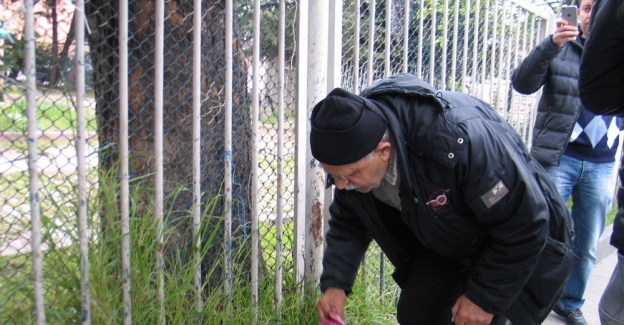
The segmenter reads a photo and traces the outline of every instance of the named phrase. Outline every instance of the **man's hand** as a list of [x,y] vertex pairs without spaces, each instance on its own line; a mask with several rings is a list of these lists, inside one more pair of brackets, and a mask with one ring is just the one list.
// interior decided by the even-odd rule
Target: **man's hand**
[[552,42],[556,45],[561,48],[565,43],[570,41],[574,41],[579,34],[577,26],[569,25],[567,21],[561,18],[556,21],[557,27],[555,31],[552,36]]
[[458,299],[452,309],[452,317],[451,321],[457,325],[486,325],[490,324],[493,318],[493,314],[485,312],[482,308],[470,301],[465,295],[461,295]]
[[344,319],[344,307],[346,300],[346,295],[344,290],[336,288],[329,288],[325,290],[324,294],[321,298],[317,303],[317,308],[319,320],[319,324],[326,320],[331,320],[337,318],[335,317],[336,313],[340,318],[340,319]]

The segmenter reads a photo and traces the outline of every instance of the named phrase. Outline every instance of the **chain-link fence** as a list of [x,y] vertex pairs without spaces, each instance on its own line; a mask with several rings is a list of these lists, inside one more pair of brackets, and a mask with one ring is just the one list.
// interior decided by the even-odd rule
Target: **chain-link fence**
[[[297,106],[298,44],[296,40],[297,14],[307,14],[303,4],[315,5],[315,1],[275,0],[131,2],[112,1],[90,0],[77,7],[67,0],[31,2],[2,1],[1,22],[13,35],[3,43],[0,115],[0,197],[2,201],[0,232],[0,324],[42,323],[69,323],[92,322],[99,324],[136,323],[266,323],[303,324],[315,322],[315,308],[307,306],[290,318],[288,311],[301,304],[301,280],[297,272],[298,227],[297,222],[297,177],[297,149],[297,117],[309,108]],[[535,96],[520,96],[509,87],[510,72],[545,34],[545,17],[510,0],[413,1],[349,0],[342,4],[342,29],[328,32],[342,37],[341,82],[344,88],[358,92],[374,80],[398,72],[413,72],[438,88],[464,91],[489,102],[529,140]],[[365,259],[356,291],[375,296],[391,310],[398,290],[389,277],[392,268],[375,246]],[[85,39],[75,39],[75,15],[85,12]],[[28,42],[35,43],[35,74],[28,71]],[[34,39],[27,39],[27,16],[34,17]],[[85,57],[76,56],[76,43],[85,43]],[[84,83],[76,82],[76,72],[84,74]],[[80,231],[81,219],[88,225],[86,234]],[[351,316],[354,323],[366,324],[366,320]],[[379,323],[394,321],[391,313]],[[43,283],[39,298],[37,283]],[[79,211],[86,206],[86,216]]]

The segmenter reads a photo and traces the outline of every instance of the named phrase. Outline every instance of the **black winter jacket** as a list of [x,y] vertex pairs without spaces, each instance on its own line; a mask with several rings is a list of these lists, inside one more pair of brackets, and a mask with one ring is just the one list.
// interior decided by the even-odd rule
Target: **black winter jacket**
[[583,49],[580,43],[580,35],[578,41],[567,42],[561,49],[552,42],[552,36],[548,36],[539,45],[534,48],[513,73],[512,78],[512,87],[521,94],[531,94],[543,87],[533,130],[531,154],[536,160],[544,166],[558,166],[562,155],[568,144],[581,108],[581,102],[579,98],[578,81],[580,61]]
[[[581,99],[588,109],[596,114],[612,114],[624,117],[624,1],[618,0],[595,0],[592,15],[592,26],[586,42],[586,49],[583,55],[581,64],[579,84]],[[618,191],[617,198],[619,209],[614,222],[611,244],[620,250],[620,252],[624,252],[624,189],[621,185]],[[624,155],[619,172],[620,181],[624,181]]]
[[[350,293],[360,262],[371,240],[375,240],[395,267],[394,278],[400,286],[410,262],[411,245],[417,240],[431,250],[464,263],[472,272],[467,284],[466,296],[485,310],[494,314],[506,314],[515,324],[539,324],[550,312],[569,274],[574,258],[570,248],[571,229],[567,208],[543,168],[530,157],[517,133],[484,102],[464,94],[451,92],[436,92],[425,82],[409,74],[400,74],[378,82],[360,94],[367,98],[386,116],[392,136],[400,177],[401,212],[398,220],[389,218],[393,209],[377,200],[372,194],[336,189],[330,209],[331,218],[327,235],[320,289],[340,288]],[[446,193],[448,203],[437,207],[426,204],[442,192]]]

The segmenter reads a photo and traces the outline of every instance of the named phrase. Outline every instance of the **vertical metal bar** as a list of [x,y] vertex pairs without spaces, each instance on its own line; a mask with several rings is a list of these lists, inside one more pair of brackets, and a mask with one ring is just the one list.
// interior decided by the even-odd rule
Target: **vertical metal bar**
[[507,39],[507,43],[505,57],[504,68],[501,73],[500,80],[501,78],[501,85],[504,80],[507,85],[505,92],[503,107],[505,108],[508,120],[512,109],[511,104],[511,97],[512,86],[510,80],[510,72],[509,72],[511,65],[513,45],[511,41],[516,39],[513,33],[512,27],[510,26],[509,36]]
[[403,28],[404,32],[403,45],[403,72],[407,74],[409,67],[409,38],[410,16],[410,0],[405,0],[404,5],[404,24]]
[[462,92],[465,92],[466,90],[468,62],[468,43],[469,37],[470,19],[471,7],[470,0],[466,0],[466,8],[464,20],[463,48],[462,56],[461,89]]
[[[529,22],[528,13],[522,8],[519,9],[524,13],[522,15],[524,18],[520,27],[517,32],[517,47],[513,70],[517,67],[523,58],[526,53],[526,47],[527,31]],[[530,110],[525,118],[522,136],[523,139],[529,139],[529,132],[532,127],[531,123]],[[512,92],[512,96],[517,97],[520,95],[516,92]],[[531,141],[527,141],[527,146],[530,151]],[[524,99],[522,103],[527,103]],[[526,104],[522,105],[526,107]]]
[[419,22],[418,45],[417,52],[418,50],[417,65],[417,75],[419,78],[423,78],[422,73],[422,59],[423,55],[422,54],[424,34],[424,0],[420,0],[419,9]]
[[391,37],[392,25],[392,1],[386,1],[386,10],[385,33],[385,49],[384,62],[385,66],[384,71],[384,77],[390,76],[391,72],[390,68],[391,54],[391,46],[392,41]]
[[437,14],[437,0],[432,1],[431,16],[430,41],[429,66],[429,83],[435,87],[433,88],[437,88],[435,84],[435,59],[436,55],[435,54],[436,44]]
[[443,5],[443,16],[442,49],[442,60],[440,68],[441,70],[441,79],[439,89],[446,90],[447,76],[447,60],[448,60],[447,56],[448,36],[448,11],[449,9],[448,0],[444,0]]
[[84,0],[76,0],[75,3],[76,8],[74,13],[75,17],[75,27],[76,57],[77,61],[76,70],[76,100],[77,122],[77,154],[78,188],[78,199],[79,203],[78,210],[79,244],[80,248],[81,294],[82,324],[87,325],[91,323],[90,306],[89,258],[88,247],[89,239],[87,213],[86,156],[86,137],[85,114],[85,88],[84,45],[85,37],[84,32],[85,28],[84,19]]
[[471,83],[471,95],[477,96],[477,85],[483,83],[483,80],[477,80],[478,72],[478,56],[479,52],[478,50],[480,23],[479,25],[480,11],[480,6],[481,0],[475,0],[474,27],[473,45],[472,54],[472,60]]
[[[535,37],[538,32],[539,34],[539,28],[535,26],[538,25],[536,21],[536,17],[534,15],[531,20],[531,24],[530,29],[528,46],[526,50],[525,55],[526,55],[530,52],[532,48],[538,41],[537,39],[540,37]],[[537,28],[538,30],[535,29]]]
[[[505,41],[506,37],[505,19],[507,6],[507,0],[503,0],[503,11],[500,20],[501,27],[500,28],[499,41],[498,69],[496,77],[497,83],[496,102],[497,100],[496,106],[498,110],[502,116],[506,117],[507,112],[502,110],[505,107],[507,94],[502,94],[502,83],[507,80],[503,78],[502,74],[503,66],[505,59],[505,55],[504,51],[506,43]],[[496,11],[498,13],[498,7]]]
[[164,311],[164,285],[163,240],[163,200],[164,196],[163,179],[163,103],[164,92],[163,90],[164,82],[164,0],[157,0],[155,8],[156,19],[155,26],[155,59],[154,110],[154,132],[155,172],[155,191],[154,195],[155,207],[154,216],[157,225],[156,234],[157,247],[156,256],[156,267],[158,295],[157,299],[159,306],[159,315],[160,323],[165,325],[166,321]]
[[[259,79],[260,53],[260,12],[260,0],[254,0],[253,31],[254,35],[253,39],[252,62],[252,82],[253,86],[252,93],[252,109],[251,116],[252,123],[251,127],[252,131],[252,148],[251,163],[252,167],[251,178],[251,187],[252,193],[258,193],[258,130],[259,98]],[[258,324],[258,277],[259,253],[259,238],[258,209],[257,196],[253,195],[251,202],[251,251],[252,255],[251,264],[251,293],[252,315],[252,325]]]
[[195,271],[194,275],[195,303],[195,309],[198,313],[203,309],[202,292],[201,261],[203,257],[201,253],[202,246],[201,229],[202,200],[201,189],[201,97],[202,93],[201,88],[201,78],[202,74],[201,65],[201,34],[202,0],[193,0],[193,78],[193,96],[192,100],[193,110],[192,126],[193,138],[192,148],[193,192],[193,207],[192,211],[193,225],[193,230]]
[[495,110],[499,109],[496,101],[497,101],[494,97],[494,89],[496,80],[495,71],[495,67],[497,59],[497,51],[496,53],[498,39],[497,38],[498,11],[498,10],[498,0],[493,0],[493,8],[494,16],[492,22],[492,32],[491,36],[492,46],[489,71],[489,76],[491,83],[489,89],[489,93],[490,103]]
[[[535,102],[534,108],[531,112],[530,123],[528,139],[532,138],[533,129],[532,125],[533,126],[535,121],[537,110],[537,102]],[[536,17],[537,16],[533,15],[530,29],[529,38],[530,39],[529,43],[531,47],[534,45],[534,36],[536,35],[535,31]],[[530,150],[531,145],[531,141],[529,141],[528,146]],[[540,37],[536,37],[535,39],[536,43]],[[529,53],[525,52],[525,56]],[[530,49],[527,49],[527,51],[530,51]],[[540,94],[540,91],[536,92]]]
[[225,265],[224,269],[226,280],[225,278],[226,312],[228,322],[231,321],[233,309],[232,302],[232,269],[233,265],[232,256],[232,249],[233,245],[232,240],[232,170],[233,166],[232,147],[232,134],[233,76],[233,11],[234,5],[233,0],[226,0],[225,25],[225,49],[226,55],[225,92],[224,133],[225,164],[224,169],[225,218],[224,225]]
[[[482,51],[483,53],[481,67],[481,81],[480,98],[484,100],[486,82],[487,56],[488,48],[489,26],[489,18],[490,9],[489,11],[490,4],[490,0],[485,0],[484,28],[483,32]],[[489,87],[491,88],[491,82]]]
[[277,207],[276,224],[276,306],[278,317],[281,316],[283,295],[282,293],[283,271],[283,220],[284,170],[283,166],[284,156],[283,148],[284,144],[284,118],[285,96],[285,59],[286,25],[285,0],[280,0],[279,5],[279,19],[278,42],[278,134],[277,157],[277,198],[276,203]]
[[[342,45],[343,41],[342,37],[343,15],[343,0],[329,0],[329,32],[328,71],[327,93],[337,87],[341,87],[342,77]],[[323,239],[329,228],[328,224],[330,217],[329,208],[333,198],[333,188],[325,188],[324,192],[323,223]]]
[[376,6],[376,0],[370,0],[369,15],[369,25],[368,48],[367,73],[367,85],[371,85],[373,81],[374,67],[374,54],[375,32],[375,28]]
[[342,40],[343,4],[341,0],[329,0],[329,24],[328,33],[329,37],[328,52],[329,57],[328,62],[328,75],[327,92],[329,92],[335,88],[341,86],[342,50],[342,46],[343,38]]
[[[310,208],[306,211],[306,242],[305,246],[306,256],[306,285],[317,285],[322,269],[323,243],[323,213],[324,207],[325,173],[307,149],[307,168],[306,201],[310,204]],[[328,43],[327,33],[329,21],[328,17],[329,5],[327,0],[311,0],[308,8],[309,16],[309,30],[308,35],[309,53],[313,54],[308,58],[307,101],[306,107],[311,108],[326,95],[327,87]],[[305,115],[310,116],[309,111]]]
[[[514,26],[510,26],[510,32],[512,33],[514,41],[512,49],[511,45],[508,50],[509,54],[509,58],[507,62],[507,67],[506,67],[508,76],[510,77],[514,68],[515,68],[517,59],[519,55],[519,37],[521,29],[525,22],[520,19],[525,15],[519,14],[521,15],[517,15],[517,22],[519,23]],[[511,82],[509,82],[509,89],[508,93],[510,97],[508,103],[509,103],[508,110],[510,115],[508,119],[511,123],[518,120],[518,105],[514,105],[514,102],[517,98]],[[525,127],[526,123],[523,125],[514,126],[523,139],[525,135]],[[512,4],[513,11],[511,13],[512,16],[519,9]],[[511,78],[506,79],[511,81]]]
[[[527,45],[528,35],[527,35],[529,27],[530,22],[529,21],[529,14],[525,12],[525,19],[522,32],[523,33],[522,37],[522,41],[521,50],[522,56],[525,56],[527,53],[526,48],[527,50]],[[523,58],[519,56],[518,59],[517,64],[519,64]]]
[[454,21],[453,26],[452,49],[452,53],[451,76],[451,86],[450,90],[454,91],[456,87],[457,61],[458,35],[459,13],[459,0],[455,0],[454,5]]
[[355,0],[354,4],[355,8],[353,13],[355,18],[354,31],[354,36],[353,67],[354,71],[353,76],[353,82],[352,93],[359,93],[360,79],[359,73],[360,55],[360,45],[359,43],[361,27],[360,4],[360,0]]
[[38,128],[37,130],[36,97],[37,92],[36,83],[36,66],[33,0],[24,0],[25,14],[24,38],[25,56],[25,65],[27,77],[27,126],[28,148],[28,158],[30,201],[31,229],[31,244],[33,264],[35,309],[36,323],[39,325],[45,324],[45,312],[43,282],[43,253],[41,247],[41,223],[39,189],[39,176],[37,164],[38,160],[37,139]]
[[[391,74],[390,66],[391,56],[391,46],[392,40],[391,36],[392,24],[392,1],[386,1],[386,5],[385,38],[385,50],[384,61],[385,65],[384,72],[384,77],[388,78]],[[383,303],[384,297],[383,293],[385,286],[385,279],[384,275],[385,271],[385,261],[384,254],[385,253],[381,252],[379,262],[380,269],[379,276],[379,297]],[[374,20],[374,17],[371,18]]]
[[[308,0],[299,0],[299,4],[297,8],[297,22],[299,23],[297,31],[297,42],[298,46],[297,57],[297,65],[296,126],[296,144],[295,148],[296,162],[296,175],[295,197],[296,201],[295,222],[295,243],[294,256],[296,271],[296,279],[297,283],[303,283],[305,274],[305,258],[306,212],[307,208],[306,203],[306,189],[308,137],[307,133],[308,127],[308,116],[307,83],[308,73],[307,69],[308,61],[308,12],[309,4]],[[302,307],[304,300],[303,291],[300,295],[299,303]]]
[[128,0],[120,0],[119,5],[119,34],[119,98],[119,124],[120,168],[119,174],[120,182],[120,203],[121,239],[122,281],[123,311],[124,324],[128,325],[132,324],[131,283],[131,269],[130,255],[131,251],[130,240],[129,197],[129,149],[128,136],[129,132],[128,127],[128,79]]

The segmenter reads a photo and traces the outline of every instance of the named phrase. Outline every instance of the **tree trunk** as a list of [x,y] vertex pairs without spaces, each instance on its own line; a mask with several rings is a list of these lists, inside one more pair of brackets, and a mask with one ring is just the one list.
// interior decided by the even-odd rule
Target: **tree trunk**
[[[165,10],[164,61],[164,165],[165,197],[175,192],[177,197],[165,201],[165,225],[179,225],[166,239],[165,253],[190,257],[192,252],[192,217],[190,213],[193,201],[192,188],[192,100],[193,0],[167,1]],[[129,5],[129,116],[130,175],[132,188],[154,188],[154,99],[155,1],[130,0]],[[225,150],[224,145],[225,59],[225,0],[203,0],[201,85],[202,103],[201,166],[203,207],[220,193],[224,177]],[[100,146],[100,172],[105,173],[118,167],[119,105],[118,0],[90,0],[87,4],[87,15],[91,29],[89,37],[90,52],[94,68],[94,87]],[[250,200],[251,150],[250,105],[246,87],[247,77],[244,56],[239,44],[235,42],[234,48],[233,99],[233,184],[232,188],[234,203],[231,208],[234,234],[249,233],[243,227],[248,227]],[[217,236],[217,242],[203,260],[204,269],[216,269],[210,279],[212,283],[223,279],[219,262],[214,266],[215,257],[222,256],[221,236]],[[136,211],[152,211],[146,208],[153,195],[139,205]],[[221,216],[225,208],[221,199],[213,215]],[[152,214],[138,213],[131,218],[153,218]],[[202,218],[212,220],[209,228],[217,225],[218,218]],[[243,236],[235,237],[235,246],[240,245]],[[188,190],[179,192],[180,186]]]

